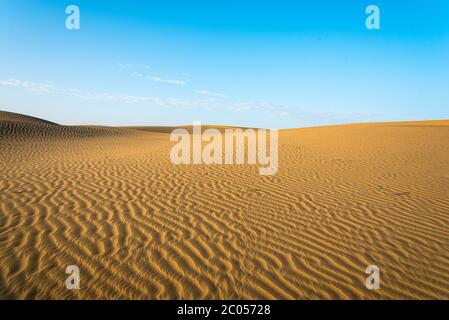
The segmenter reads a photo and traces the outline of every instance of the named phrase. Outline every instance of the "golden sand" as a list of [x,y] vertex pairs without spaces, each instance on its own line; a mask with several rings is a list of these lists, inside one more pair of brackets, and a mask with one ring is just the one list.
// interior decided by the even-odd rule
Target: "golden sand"
[[[370,299],[449,298],[449,121],[360,124],[285,130],[279,133],[279,171],[273,176],[260,176],[255,165],[172,165],[169,155],[171,144],[167,127],[118,128],[86,126],[62,126],[25,116],[0,111],[0,298],[39,299],[171,299]],[[365,268],[372,263],[380,267],[381,274],[381,290],[367,290],[365,286]],[[81,290],[68,290],[65,286],[65,267],[74,264],[81,269]]]

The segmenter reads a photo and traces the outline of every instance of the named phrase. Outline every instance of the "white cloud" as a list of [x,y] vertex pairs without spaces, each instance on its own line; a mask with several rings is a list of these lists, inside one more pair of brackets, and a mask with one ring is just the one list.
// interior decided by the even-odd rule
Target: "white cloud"
[[133,104],[146,102],[151,100],[150,97],[140,96],[136,96],[124,94],[99,93],[91,92],[87,92],[78,90],[69,89],[71,90],[61,90],[61,92],[71,96],[77,97],[85,100],[108,101],[115,102],[119,102],[127,104]]
[[9,79],[7,80],[2,80],[0,81],[0,85],[16,87],[20,87],[24,88],[29,91],[38,92],[42,92],[42,93],[54,91],[56,90],[56,87],[47,83],[38,83],[29,81],[25,81],[14,79]]
[[150,66],[142,64],[130,64],[116,63],[119,68],[121,69],[129,72],[130,76],[138,78],[142,78],[148,80],[158,83],[163,83],[173,85],[181,86],[186,84],[185,80],[169,79],[163,78],[158,76],[154,76],[146,75],[140,71],[143,69],[150,69]]
[[166,79],[155,76],[145,76],[145,79],[153,81],[153,82],[164,83],[175,85],[185,85],[185,81],[181,80],[178,80]]
[[71,96],[86,100],[103,101],[109,101],[118,103],[133,104],[149,104],[153,106],[164,107],[189,108],[199,107],[202,108],[210,108],[215,106],[215,100],[211,99],[195,99],[197,100],[179,98],[169,97],[147,96],[140,96],[124,94],[110,93],[101,93],[80,91],[71,89],[63,92]]
[[140,78],[144,77],[144,74],[137,72],[133,71],[131,74],[131,76],[135,77],[139,77]]
[[14,79],[10,79],[6,80],[0,80],[0,85],[14,87],[22,88],[27,91],[37,93],[43,93],[59,94],[79,98],[84,100],[101,101],[106,101],[129,104],[149,104],[153,106],[166,107],[193,108],[213,108],[217,106],[217,102],[214,98],[194,99],[189,99],[169,97],[147,96],[140,96],[117,93],[101,93],[83,90],[76,88],[69,88],[51,85],[44,83],[39,83]]
[[225,96],[225,95],[221,93],[213,92],[206,90],[198,90],[194,92],[207,96],[222,98],[226,97]]
[[363,121],[363,119],[372,118],[377,115],[370,114],[352,113],[321,111],[314,108],[289,107],[281,105],[276,105],[269,102],[246,101],[244,102],[236,102],[231,105],[231,110],[242,112],[244,111],[262,113],[283,117],[288,117],[297,120],[299,124],[300,122],[309,124],[326,124],[343,123]]

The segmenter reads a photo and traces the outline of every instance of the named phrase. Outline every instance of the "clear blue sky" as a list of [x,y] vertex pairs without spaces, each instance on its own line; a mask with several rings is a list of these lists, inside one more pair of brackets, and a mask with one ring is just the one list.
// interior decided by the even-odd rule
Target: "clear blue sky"
[[[0,109],[33,115],[64,124],[146,125],[183,124],[199,121],[207,123],[279,128],[350,122],[449,118],[449,0],[417,1],[393,0],[287,1],[210,1],[118,1],[0,0]],[[65,7],[71,4],[79,5],[81,13],[81,30],[69,31],[65,28]],[[381,30],[365,29],[365,7],[371,4],[379,6],[381,13]]]

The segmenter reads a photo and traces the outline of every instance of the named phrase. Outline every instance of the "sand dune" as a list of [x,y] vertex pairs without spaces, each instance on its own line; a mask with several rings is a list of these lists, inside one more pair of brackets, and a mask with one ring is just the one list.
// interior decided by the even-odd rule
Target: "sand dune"
[[[171,144],[167,130],[144,127],[126,128],[64,126],[25,116],[0,111],[0,298],[37,299],[131,299],[217,299],[420,299],[449,298],[449,121],[404,123],[358,124],[286,130],[279,132],[279,172],[272,176],[260,176],[256,167],[248,165],[172,165],[169,156]],[[381,272],[381,290],[366,290],[364,269],[371,264],[379,265]],[[65,267],[72,264],[79,265],[81,272],[81,290],[65,289]]]
[[34,117],[26,115],[11,112],[1,111],[0,112],[0,122],[8,121],[11,122],[27,123],[34,124],[41,124],[56,125],[58,124],[49,121]]
[[[191,125],[185,125],[183,126],[141,126],[127,127],[123,127],[126,128],[136,130],[141,130],[151,132],[166,133],[170,134],[173,130],[178,129],[184,129],[191,133],[193,132],[193,126]],[[223,133],[226,129],[237,129],[235,128],[243,129],[247,129],[243,127],[224,126],[222,125],[201,125],[202,129],[203,130],[212,129],[216,129]]]

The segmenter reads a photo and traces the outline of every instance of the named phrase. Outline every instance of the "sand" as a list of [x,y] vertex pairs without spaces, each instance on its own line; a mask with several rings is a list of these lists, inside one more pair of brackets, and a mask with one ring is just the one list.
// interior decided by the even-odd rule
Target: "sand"
[[[167,128],[118,128],[87,126],[63,126],[21,115],[0,112],[0,298],[29,299],[413,299],[449,299],[449,121],[361,124],[284,130],[279,133],[279,171],[273,176],[260,176],[255,165],[172,165],[169,156],[171,145]],[[381,290],[368,290],[365,286],[365,268],[373,263],[381,270]],[[65,286],[65,267],[74,264],[81,270],[81,290],[68,290]]]

